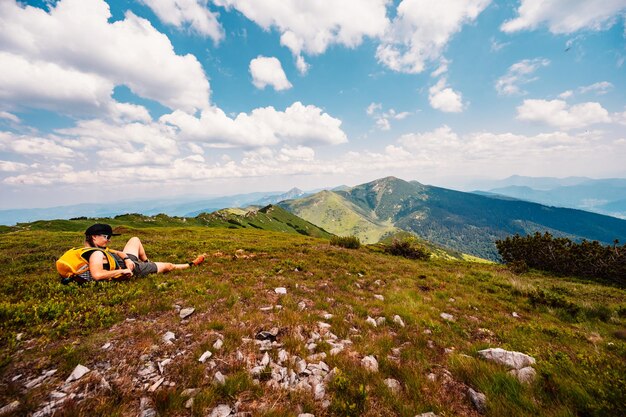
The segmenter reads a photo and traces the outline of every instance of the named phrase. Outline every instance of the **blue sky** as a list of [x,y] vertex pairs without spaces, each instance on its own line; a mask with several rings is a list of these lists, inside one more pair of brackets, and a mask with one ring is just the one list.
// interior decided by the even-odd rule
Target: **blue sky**
[[311,0],[59,0],[19,1],[0,1],[0,169],[0,208],[36,207],[192,194],[221,195],[257,191],[282,191],[295,186],[305,189],[357,184],[390,175],[445,187],[470,190],[478,180],[503,178],[511,175],[550,176],[626,177],[626,0],[428,0]]

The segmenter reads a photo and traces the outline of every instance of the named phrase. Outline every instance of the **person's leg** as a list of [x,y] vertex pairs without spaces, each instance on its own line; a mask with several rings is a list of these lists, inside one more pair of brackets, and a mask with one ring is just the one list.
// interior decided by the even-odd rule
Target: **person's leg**
[[157,273],[164,273],[169,272],[175,270],[181,270],[185,269],[190,268],[191,265],[188,263],[180,264],[176,264],[165,262],[155,262],[155,263],[157,267]]
[[143,245],[138,237],[132,237],[126,244],[123,250],[124,253],[132,254],[136,256],[140,261],[147,261],[148,259]]

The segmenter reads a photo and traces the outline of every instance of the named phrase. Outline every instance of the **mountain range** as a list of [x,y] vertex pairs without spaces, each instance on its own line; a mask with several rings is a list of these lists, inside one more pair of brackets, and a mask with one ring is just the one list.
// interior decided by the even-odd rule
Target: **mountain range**
[[408,182],[394,177],[388,177],[344,190],[323,191],[304,198],[282,202],[278,205],[336,235],[355,235],[366,243],[373,243],[400,231],[407,231],[436,244],[468,254],[494,260],[499,258],[494,241],[516,233],[523,234],[548,231],[554,235],[577,240],[587,239],[609,244],[615,239],[626,240],[626,220],[575,209],[557,208],[520,200],[497,198],[425,185],[415,181]]
[[573,208],[589,211],[621,218],[626,218],[626,179],[594,179],[582,177],[553,178],[513,176],[501,181],[492,183],[485,190],[476,192],[485,195],[495,194],[538,203],[551,206]]

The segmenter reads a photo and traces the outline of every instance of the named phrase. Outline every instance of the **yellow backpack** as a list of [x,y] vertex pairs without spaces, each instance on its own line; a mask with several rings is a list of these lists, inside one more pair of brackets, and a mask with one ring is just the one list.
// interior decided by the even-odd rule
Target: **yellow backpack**
[[106,249],[90,247],[82,247],[80,248],[73,248],[65,252],[56,262],[56,267],[58,272],[62,279],[62,283],[68,283],[73,280],[75,280],[78,275],[88,271],[89,265],[87,260],[84,255],[91,252],[98,251],[103,252],[107,259],[109,267],[109,270],[116,270],[116,263],[110,252]]

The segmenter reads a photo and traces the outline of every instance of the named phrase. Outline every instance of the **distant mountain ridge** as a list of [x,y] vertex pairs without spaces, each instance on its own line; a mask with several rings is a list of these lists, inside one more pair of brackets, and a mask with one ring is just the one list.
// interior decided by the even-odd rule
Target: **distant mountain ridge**
[[451,249],[488,259],[498,259],[494,241],[516,233],[524,234],[547,231],[557,236],[568,237],[575,240],[586,239],[609,243],[615,239],[626,240],[626,221],[615,218],[578,210],[549,207],[535,203],[490,197],[424,185],[415,181],[409,182],[393,177],[387,177],[341,191],[326,191],[301,199],[282,202],[280,206],[334,234],[359,236],[365,243],[372,243],[399,230],[411,232],[426,240]]
[[551,206],[573,208],[589,211],[621,218],[626,218],[626,179],[617,178],[596,180],[585,178],[573,178],[568,181],[555,179],[551,181],[547,179],[539,179],[520,177],[512,181],[516,184],[489,189],[487,192]]

